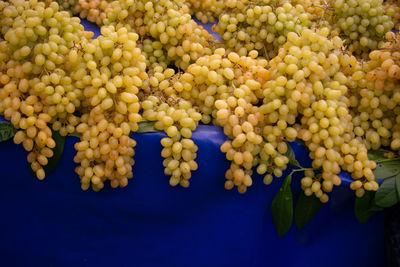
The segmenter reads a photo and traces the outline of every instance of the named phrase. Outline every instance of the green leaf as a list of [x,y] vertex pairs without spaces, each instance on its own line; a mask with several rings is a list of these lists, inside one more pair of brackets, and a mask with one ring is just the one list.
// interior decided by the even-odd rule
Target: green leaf
[[368,151],[368,158],[377,162],[377,166],[375,170],[373,170],[374,176],[375,174],[376,179],[386,179],[391,178],[395,176],[400,173],[400,161],[397,157],[397,159],[392,159],[385,157],[385,153],[391,152],[389,150],[381,149],[378,150],[372,150]]
[[289,144],[288,142],[287,144],[288,149],[287,152],[286,151],[285,156],[289,158],[289,164],[293,166],[300,167],[301,167],[298,161],[296,160],[294,151],[293,150]]
[[377,209],[374,201],[375,193],[374,191],[365,191],[365,192],[364,196],[360,198],[356,197],[355,201],[354,212],[357,219],[360,223],[364,223],[368,221],[370,217],[374,214]]
[[391,178],[395,176],[400,173],[400,161],[399,163],[395,162],[386,162],[382,163],[377,163],[377,165],[376,169],[373,170],[374,175],[376,179],[386,179]]
[[371,211],[375,211],[373,212],[377,211],[381,211],[385,208],[380,207],[376,205],[375,201],[374,199],[373,204],[368,210]]
[[0,122],[0,142],[3,141],[5,141],[13,137],[17,131],[11,124],[6,122],[2,122],[1,124]]
[[368,153],[368,158],[369,160],[378,161],[387,159],[384,155],[384,153],[389,152],[389,150],[381,149],[377,150],[369,150]]
[[400,199],[400,174],[399,174],[395,176],[395,182],[396,186],[397,198]]
[[290,187],[292,179],[291,174],[285,178],[279,190],[275,196],[272,202],[271,207],[272,217],[279,236],[282,237],[290,228],[292,223],[293,217],[293,199],[292,192]]
[[137,133],[151,133],[158,132],[158,130],[154,128],[154,126],[155,122],[152,122],[145,120],[138,123],[138,128]]
[[379,189],[376,193],[375,198],[375,202],[378,206],[383,207],[388,207],[392,206],[397,203],[399,199],[397,195],[396,184],[395,178],[389,178],[384,180]]
[[[57,165],[63,153],[65,142],[65,137],[60,135],[59,132],[53,131],[52,132],[52,137],[57,145],[52,149],[53,151],[53,157],[49,158],[48,160],[48,164],[45,166],[43,168],[46,174],[50,173]],[[36,176],[30,166],[29,169],[30,173],[34,176]]]
[[307,225],[315,216],[319,211],[322,207],[323,205],[319,199],[314,195],[310,196],[306,196],[303,191],[301,192],[297,201],[296,207],[295,208],[294,219],[297,226],[300,229]]

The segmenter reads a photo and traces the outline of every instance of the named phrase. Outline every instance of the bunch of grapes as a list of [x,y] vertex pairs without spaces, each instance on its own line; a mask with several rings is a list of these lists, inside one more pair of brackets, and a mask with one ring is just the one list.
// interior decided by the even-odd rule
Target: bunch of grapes
[[369,55],[369,60],[358,64],[348,71],[351,76],[349,80],[351,113],[353,118],[354,132],[358,138],[364,141],[369,149],[378,149],[382,146],[389,147],[394,150],[400,150],[400,63],[400,35],[390,32],[386,34],[388,40],[380,49],[372,51]]
[[142,54],[145,56],[147,65],[149,70],[151,70],[156,67],[160,66],[165,69],[171,64],[171,60],[168,56],[168,52],[163,49],[163,44],[159,41],[155,41],[150,38],[141,38],[143,39],[138,41],[138,47],[142,50]]
[[143,95],[142,105],[144,118],[150,121],[155,121],[155,128],[165,132],[168,137],[163,138],[161,141],[163,148],[161,156],[166,159],[162,162],[165,168],[165,174],[171,177],[169,181],[171,186],[181,185],[183,187],[188,187],[191,176],[191,171],[197,170],[198,166],[195,161],[198,148],[191,138],[193,130],[196,130],[198,123],[202,117],[200,113],[193,108],[190,102],[185,100],[180,97],[181,92],[191,90],[191,87],[186,86],[184,79],[193,81],[193,77],[186,77],[191,75],[187,73],[183,74],[179,73],[175,75],[173,69],[164,69],[160,66],[157,66],[151,75],[148,84],[149,87],[147,93]]
[[44,3],[35,1],[14,0],[9,2],[0,1],[0,22],[1,26],[0,55],[0,112],[18,131],[14,137],[14,142],[18,144],[22,143],[25,150],[30,152],[27,158],[31,168],[39,179],[44,179],[45,173],[43,167],[48,164],[48,159],[53,156],[53,149],[56,144],[52,137],[52,131],[50,127],[64,136],[75,131],[73,127],[79,123],[79,117],[74,115],[75,110],[80,106],[83,95],[81,89],[74,86],[68,54],[76,43],[90,38],[93,33],[85,32],[78,18],[71,18],[68,12],[60,11],[57,3],[51,3],[47,8]]
[[215,19],[219,17],[219,16],[223,11],[226,7],[224,2],[226,2],[226,0],[209,0],[201,1],[193,0],[189,0],[187,4],[190,4],[190,9],[192,13],[193,14],[194,14],[196,18],[204,24],[209,23],[207,22],[214,23]]
[[[338,37],[328,38],[330,32],[328,28],[322,28],[318,30],[304,29],[300,35],[293,33],[288,33],[288,41],[279,52],[278,56],[270,61],[272,79],[267,84],[263,93],[265,97],[264,102],[265,108],[261,107],[266,115],[273,114],[275,108],[279,107],[279,115],[293,116],[293,120],[286,120],[282,128],[286,129],[286,124],[294,124],[293,137],[303,140],[309,149],[313,168],[322,170],[320,175],[307,174],[302,184],[306,194],[314,193],[323,203],[329,199],[326,193],[331,191],[334,185],[339,185],[341,181],[338,175],[341,170],[349,171],[354,179],[360,179],[361,187],[354,188],[358,196],[362,196],[365,190],[377,190],[379,185],[375,182],[372,170],[376,167],[375,162],[368,160],[366,147],[360,140],[356,139],[353,130],[352,118],[349,114],[349,101],[346,96],[347,90],[347,76],[341,71],[341,67],[357,62],[356,58],[342,57],[342,40]],[[273,103],[278,100],[277,104],[274,109]],[[277,126],[281,122],[277,121]]]
[[[60,5],[60,9],[67,11],[71,13],[71,15],[78,15],[82,19],[86,19],[98,25],[102,25],[102,21],[106,18],[106,12],[108,8],[110,3],[115,0],[55,0]],[[49,4],[53,1],[50,0],[42,0],[48,4]]]
[[89,21],[96,23],[97,25],[101,25],[102,21],[102,20],[106,18],[106,12],[109,7],[109,3],[113,1],[111,0],[79,0],[78,4],[74,7],[74,12],[78,13],[80,18],[84,19],[85,18]]
[[80,43],[77,51],[71,50],[69,57],[74,64],[76,82],[82,81],[84,87],[83,92],[84,97],[81,120],[81,124],[77,125],[77,132],[82,134],[81,141],[75,144],[77,152],[74,161],[79,164],[76,170],[81,179],[82,189],[87,190],[91,184],[93,190],[97,191],[104,187],[104,182],[109,180],[111,187],[125,187],[132,176],[132,171],[135,141],[129,137],[130,131],[135,132],[138,128],[138,123],[143,119],[139,113],[140,107],[138,95],[147,77],[145,58],[136,46],[138,35],[122,27],[116,32],[113,26],[103,26],[101,30],[102,35],[96,39]]
[[400,30],[400,2],[396,0],[387,0],[389,1],[384,1],[384,6],[386,10],[386,14],[392,17],[392,20],[394,24],[394,29],[396,30]]
[[286,41],[286,37],[289,32],[301,32],[302,29],[311,26],[311,15],[305,11],[303,5],[293,5],[288,2],[274,1],[265,0],[260,2],[259,1],[251,2],[242,8],[236,8],[225,12],[220,15],[218,23],[214,30],[219,33],[226,47],[227,51],[232,51],[237,52],[240,56],[245,55],[252,50],[257,50],[260,55],[270,58],[276,56],[278,50]]
[[[264,59],[256,59],[258,55],[257,51],[251,51],[248,56],[241,56],[233,52],[227,54],[225,50],[221,48],[216,50],[213,55],[200,58],[195,64],[190,65],[187,71],[195,77],[194,84],[191,94],[187,96],[195,105],[199,106],[203,116],[202,121],[208,123],[212,121],[223,128],[225,134],[230,140],[225,142],[221,147],[221,151],[226,153],[226,158],[231,161],[231,166],[226,172],[225,176],[227,180],[225,184],[226,189],[231,189],[236,185],[240,193],[244,193],[253,182],[251,177],[253,173],[253,168],[256,167],[259,174],[273,173],[278,177],[282,176],[282,172],[288,164],[288,158],[284,155],[287,151],[287,145],[280,134],[268,136],[268,125],[263,116],[260,109],[257,105],[262,95],[262,86],[269,78],[269,72],[265,68],[268,62]],[[272,182],[272,174],[267,174],[263,180],[268,184]]]
[[192,63],[200,57],[204,55],[211,54],[214,45],[211,41],[213,40],[213,36],[191,19],[188,6],[182,1],[176,0],[172,1],[166,0],[154,1],[143,1],[118,0],[111,3],[103,21],[103,25],[115,25],[117,28],[121,26],[126,27],[136,32],[143,38],[155,42],[160,43],[164,55],[168,61],[174,62],[177,67],[184,70]]
[[392,30],[394,25],[391,16],[392,12],[388,12],[383,5],[383,0],[363,0],[359,1],[353,0],[339,0],[337,1],[332,1],[326,13],[329,17],[327,19],[333,28],[338,28],[344,39],[348,50],[363,58],[367,58],[370,51],[379,47],[383,44],[385,33]]
[[320,26],[318,24],[322,20],[324,13],[329,7],[327,3],[328,0],[291,0],[293,1],[289,1],[294,5],[301,5],[304,7],[305,11],[311,15],[312,21],[318,23],[315,26]]

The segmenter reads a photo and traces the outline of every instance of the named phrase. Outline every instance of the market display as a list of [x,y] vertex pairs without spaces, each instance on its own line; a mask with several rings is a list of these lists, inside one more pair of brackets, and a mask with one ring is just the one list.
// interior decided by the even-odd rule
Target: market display
[[[101,190],[104,186],[125,187],[134,175],[135,140],[130,137],[131,132],[143,132],[140,125],[145,125],[153,131],[163,131],[166,135],[161,141],[164,172],[172,186],[188,187],[193,173],[198,167],[196,160],[198,148],[191,138],[199,123],[221,126],[229,139],[220,148],[231,164],[225,175],[225,189],[235,188],[242,194],[253,184],[254,173],[261,175],[268,186],[275,179],[290,179],[294,172],[303,172],[301,186],[306,196],[312,196],[325,203],[334,187],[341,184],[340,171],[347,171],[354,180],[349,186],[359,198],[379,190],[378,179],[395,179],[400,172],[380,163],[398,164],[398,151],[400,147],[400,35],[390,31],[398,25],[398,2],[383,3],[379,0],[304,1],[264,0],[260,1],[234,0],[197,1],[171,0],[116,0],[60,0],[56,1],[14,0],[0,2],[0,112],[16,130],[12,140],[29,152],[27,158],[31,169],[38,179],[43,179],[57,143],[55,136],[76,135],[81,139],[75,144],[76,154],[74,159],[83,190]],[[312,166],[299,166],[288,143],[297,140],[309,149]],[[78,15],[101,26],[101,36],[92,39],[93,33],[84,31],[79,18],[71,15]],[[222,42],[214,40],[212,35],[192,19],[192,14],[204,23],[217,21],[213,28],[222,37]],[[288,177],[283,174],[290,164],[294,168]]]

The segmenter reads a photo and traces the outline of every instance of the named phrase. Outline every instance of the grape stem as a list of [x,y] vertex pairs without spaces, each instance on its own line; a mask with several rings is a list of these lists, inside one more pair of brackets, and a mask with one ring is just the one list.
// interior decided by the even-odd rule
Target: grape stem
[[400,160],[400,158],[393,158],[391,159],[387,159],[377,160],[374,162],[378,163],[389,162],[396,161]]
[[291,176],[296,172],[304,171],[309,170],[314,170],[314,168],[305,168],[301,167],[303,168],[293,169],[289,175],[290,176]]
[[303,171],[310,170],[314,170],[314,168],[298,168],[300,169],[296,169],[292,170],[292,172]]

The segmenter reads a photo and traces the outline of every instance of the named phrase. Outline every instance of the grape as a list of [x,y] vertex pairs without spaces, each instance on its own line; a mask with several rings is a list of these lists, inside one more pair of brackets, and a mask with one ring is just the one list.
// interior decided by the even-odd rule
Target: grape
[[386,147],[391,147],[394,151],[398,151],[400,147],[399,109],[398,104],[400,100],[399,82],[400,78],[400,55],[398,48],[400,43],[398,34],[391,33],[387,33],[386,36],[388,40],[380,49],[370,52],[369,57],[370,60],[361,64],[357,64],[347,70],[349,77],[348,83],[352,94],[350,99],[351,113],[353,120],[355,133],[366,145],[370,149],[378,149],[383,146]]
[[[284,155],[288,149],[285,142],[267,142],[263,137],[262,132],[265,126],[262,114],[257,106],[258,98],[262,96],[261,86],[269,77],[269,71],[265,69],[268,61],[261,59],[255,59],[259,55],[255,50],[248,54],[253,57],[240,56],[233,52],[226,54],[225,49],[217,49],[213,55],[200,58],[196,63],[190,66],[187,71],[196,78],[195,85],[196,91],[192,91],[192,95],[187,96],[194,104],[199,106],[203,115],[202,122],[207,123],[211,122],[224,128],[224,132],[230,139],[221,146],[221,151],[226,154],[226,158],[231,161],[231,166],[226,172],[225,176],[227,180],[225,184],[225,189],[231,189],[236,185],[239,192],[244,193],[253,182],[251,177],[253,173],[252,167],[256,167],[259,174],[263,174],[274,171],[275,175],[280,177],[288,162],[288,158]],[[274,141],[281,139],[280,132]],[[269,178],[266,183],[270,183]]]
[[384,7],[387,15],[391,17],[392,17],[392,19],[394,26],[395,29],[398,30],[400,29],[400,5],[399,1],[394,0],[390,0],[388,1],[384,1]]
[[119,0],[111,3],[107,9],[106,16],[102,21],[103,25],[113,25],[117,28],[121,27],[125,27],[138,33],[148,43],[143,43],[143,50],[149,48],[148,54],[155,49],[157,53],[154,58],[150,57],[148,59],[151,65],[159,58],[167,58],[166,65],[173,61],[177,67],[184,70],[202,55],[210,54],[215,46],[212,41],[213,36],[191,19],[188,6],[184,2],[178,1],[137,1]]
[[276,57],[278,50],[286,41],[286,37],[289,32],[298,32],[310,25],[311,19],[311,14],[307,13],[302,5],[293,5],[287,2],[275,1],[261,1],[223,12],[219,18],[218,25],[214,28],[221,36],[228,51],[232,51],[237,52],[240,56],[245,55],[252,50],[257,50],[259,54],[269,58]]
[[224,3],[228,1],[224,0],[209,0],[203,1],[189,0],[187,4],[190,4],[190,10],[196,17],[196,18],[204,24],[209,23],[207,22],[213,23],[215,22],[215,18],[218,18],[221,13],[228,7],[226,3]]
[[161,156],[166,159],[163,162],[165,169],[164,173],[170,177],[169,183],[172,186],[180,185],[187,188],[190,184],[191,172],[197,170],[198,166],[195,161],[198,148],[191,138],[193,132],[197,127],[198,123],[202,117],[200,113],[193,108],[190,102],[179,97],[180,93],[184,88],[184,76],[179,73],[175,75],[173,69],[165,69],[161,66],[156,66],[148,82],[149,87],[142,96],[143,117],[150,121],[155,121],[155,129],[164,131],[168,135],[161,140],[162,149]]
[[[82,42],[81,46],[84,53],[82,61],[76,68],[74,75],[88,73],[87,80],[83,93],[85,99],[82,104],[88,109],[81,119],[82,123],[77,126],[77,131],[82,134],[80,142],[75,145],[77,152],[74,161],[80,164],[75,170],[81,178],[82,189],[87,190],[91,184],[93,190],[98,191],[104,187],[104,182],[109,180],[111,187],[125,187],[132,176],[132,168],[134,161],[132,157],[135,153],[136,141],[129,137],[130,131],[135,132],[138,128],[138,124],[141,120],[139,99],[137,96],[147,78],[145,58],[136,44],[138,37],[137,33],[128,32],[127,28],[121,28],[116,31],[113,26],[101,28],[103,35],[94,40]],[[104,58],[110,59],[104,62]],[[79,76],[75,76],[78,80]]]
[[[27,158],[32,170],[36,173],[37,178],[41,180],[45,178],[44,166],[48,165],[48,159],[52,157],[55,144],[52,131],[57,131],[64,136],[75,131],[73,127],[79,123],[79,118],[73,114],[80,105],[82,97],[82,91],[72,85],[71,70],[69,62],[68,51],[74,47],[74,42],[90,38],[91,34],[84,31],[79,19],[70,17],[68,13],[59,10],[57,3],[51,3],[47,8],[43,2],[15,0],[8,2],[2,2],[3,8],[1,15],[1,35],[0,52],[3,63],[0,68],[1,75],[0,112],[11,122],[18,132],[14,137],[14,142],[23,146],[29,153]],[[65,21],[63,23],[53,24],[56,19]],[[20,9],[17,13],[16,6]]]
[[373,1],[365,0],[359,1],[345,0],[332,2],[331,8],[333,8],[333,15],[331,16],[326,13],[327,17],[327,21],[331,24],[333,28],[337,28],[340,33],[345,36],[345,44],[348,50],[366,59],[370,51],[379,47],[383,44],[385,33],[392,30],[394,26],[391,16],[391,12],[384,8],[382,0],[378,1]]
[[[349,109],[349,100],[346,96],[348,89],[346,85],[348,79],[339,69],[358,63],[356,57],[341,53],[342,42],[339,37],[327,38],[329,31],[326,27],[318,30],[304,29],[300,35],[293,33],[288,33],[288,41],[279,52],[278,56],[272,59],[269,63],[271,67],[272,79],[267,82],[263,93],[265,97],[264,104],[261,108],[264,112],[267,120],[277,124],[289,140],[296,137],[304,141],[310,152],[310,156],[313,160],[312,167],[321,170],[320,176],[303,179],[303,188],[306,194],[315,194],[323,203],[329,199],[325,192],[331,192],[333,184],[338,186],[341,182],[338,175],[341,170],[349,171],[354,179],[365,179],[363,184],[372,183],[375,191],[377,187],[372,170],[376,165],[373,161],[369,161],[367,155],[367,148],[361,140],[356,138],[354,128]],[[293,64],[302,67],[294,71],[288,68]],[[288,120],[290,114],[294,118]],[[289,127],[295,129],[289,131]],[[283,92],[282,86],[286,88]]]
[[[102,25],[102,21],[106,18],[106,12],[109,8],[110,3],[115,0],[57,0],[57,2],[60,6],[60,9],[64,10],[71,13],[71,15],[79,15],[79,17],[95,23],[98,25]],[[50,4],[53,1],[45,0],[45,2]]]

